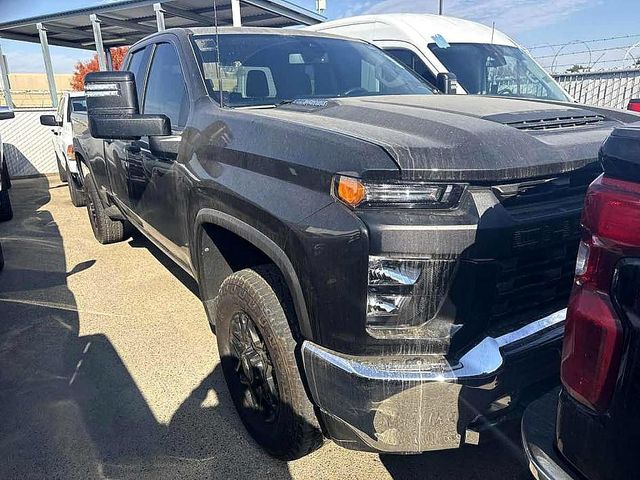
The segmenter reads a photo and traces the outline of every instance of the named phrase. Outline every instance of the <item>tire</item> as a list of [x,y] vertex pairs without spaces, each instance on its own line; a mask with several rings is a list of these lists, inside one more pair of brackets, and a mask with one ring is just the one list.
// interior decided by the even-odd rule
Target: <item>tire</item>
[[13,218],[13,214],[10,197],[9,195],[9,191],[5,189],[0,190],[0,222],[11,220]]
[[[322,445],[323,437],[312,405],[307,396],[296,360],[296,344],[290,325],[295,325],[295,314],[288,290],[279,272],[272,266],[263,266],[252,269],[246,269],[232,274],[223,282],[218,295],[215,309],[217,340],[223,371],[231,397],[243,423],[255,441],[271,455],[282,460],[293,460],[311,453]],[[246,354],[247,350],[233,345],[241,344],[240,337],[247,338],[252,350],[246,357],[253,359],[260,357],[258,363],[242,362],[238,353],[241,349]],[[256,379],[252,382],[248,380],[247,371]],[[257,365],[271,365],[261,370]]]
[[77,188],[76,181],[73,175],[71,175],[67,182],[69,190],[70,197],[72,204],[76,207],[82,207],[86,205],[85,195],[84,191]]
[[86,193],[86,205],[92,229],[96,240],[102,244],[108,244],[123,241],[126,237],[126,229],[123,221],[113,220],[107,216],[104,207],[91,177],[87,174],[84,182]]
[[57,154],[56,155],[56,161],[58,169],[59,174],[59,178],[61,182],[66,183],[68,180],[67,172],[64,170]]

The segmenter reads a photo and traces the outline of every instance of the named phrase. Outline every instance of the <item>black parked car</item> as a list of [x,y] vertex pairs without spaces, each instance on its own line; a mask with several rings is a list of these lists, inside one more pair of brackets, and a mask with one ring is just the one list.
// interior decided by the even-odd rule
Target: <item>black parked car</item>
[[617,128],[601,148],[601,160],[605,173],[591,185],[587,194],[582,220],[583,229],[576,271],[575,283],[568,310],[561,369],[562,387],[560,391],[547,395],[529,406],[523,419],[523,441],[533,471],[539,479],[561,479],[616,480],[640,478],[640,459],[637,454],[640,443],[640,127]]
[[231,29],[176,29],[154,34],[131,47],[122,72],[95,72],[86,77],[88,115],[74,114],[74,150],[86,173],[87,207],[95,238],[103,244],[123,240],[132,224],[199,281],[202,300],[215,330],[226,381],[242,420],[256,440],[278,458],[297,458],[319,446],[322,432],[345,447],[392,453],[410,453],[450,448],[477,442],[482,428],[505,419],[528,397],[556,385],[565,310],[572,283],[582,205],[587,187],[600,173],[597,150],[615,126],[640,119],[635,113],[537,100],[443,95],[379,49],[361,41],[301,31],[244,28]]

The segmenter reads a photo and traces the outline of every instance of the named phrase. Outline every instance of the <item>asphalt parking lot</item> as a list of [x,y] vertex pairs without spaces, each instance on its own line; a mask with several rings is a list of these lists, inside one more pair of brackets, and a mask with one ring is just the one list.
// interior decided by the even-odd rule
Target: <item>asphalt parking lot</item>
[[518,428],[496,432],[494,441],[457,451],[429,453],[417,456],[384,456],[348,451],[328,442],[322,449],[305,458],[288,464],[272,459],[255,446],[242,427],[229,398],[219,365],[217,350],[193,281],[140,235],[116,245],[100,246],[93,238],[85,210],[72,207],[66,186],[51,177],[15,181],[11,192],[15,214],[14,220],[0,225],[0,237],[7,265],[0,275],[0,453],[0,479],[182,478],[357,479],[415,478],[426,479],[530,479],[520,448]]

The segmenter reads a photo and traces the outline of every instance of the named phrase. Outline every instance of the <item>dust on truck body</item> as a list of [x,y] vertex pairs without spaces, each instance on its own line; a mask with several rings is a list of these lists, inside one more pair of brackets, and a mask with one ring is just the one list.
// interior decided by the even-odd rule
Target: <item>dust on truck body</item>
[[631,114],[562,103],[440,94],[404,66],[365,42],[309,32],[225,27],[217,38],[212,29],[176,29],[154,34],[130,48],[123,72],[101,72],[87,76],[88,119],[78,122],[74,148],[87,170],[87,203],[94,234],[103,243],[121,240],[135,226],[198,281],[204,306],[215,331],[228,388],[246,428],[267,451],[280,458],[297,458],[319,447],[323,433],[345,447],[382,452],[408,453],[449,448],[476,441],[483,425],[500,420],[531,393],[556,385],[565,308],[573,276],[582,199],[588,185],[600,172],[596,159],[599,145],[615,125],[640,118]]

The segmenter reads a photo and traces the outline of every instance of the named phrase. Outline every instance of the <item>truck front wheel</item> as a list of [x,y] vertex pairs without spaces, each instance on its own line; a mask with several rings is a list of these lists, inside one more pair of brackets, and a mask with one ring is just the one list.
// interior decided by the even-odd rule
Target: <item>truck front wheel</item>
[[107,214],[91,177],[87,174],[84,182],[86,193],[86,205],[91,225],[95,238],[102,244],[108,244],[123,241],[126,237],[126,229],[123,221],[116,220],[112,220]]
[[251,435],[268,453],[282,460],[293,460],[312,452],[322,444],[322,434],[312,405],[305,391],[295,357],[296,343],[292,334],[289,320],[295,321],[295,314],[288,291],[280,274],[274,266],[264,266],[237,272],[228,277],[221,286],[215,310],[217,343],[223,370],[230,394],[241,419]]

